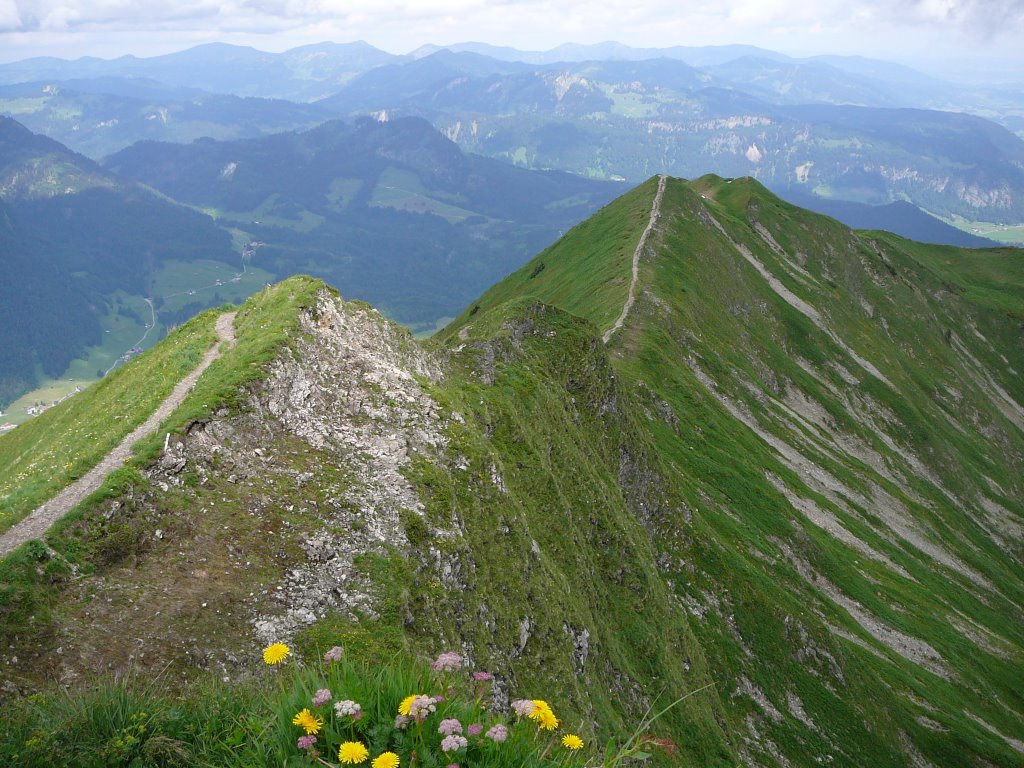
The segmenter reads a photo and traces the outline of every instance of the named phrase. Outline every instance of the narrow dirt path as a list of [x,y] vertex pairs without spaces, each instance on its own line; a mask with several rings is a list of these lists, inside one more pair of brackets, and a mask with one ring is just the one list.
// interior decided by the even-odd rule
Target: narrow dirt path
[[603,342],[607,343],[615,332],[621,328],[635,300],[636,288],[638,279],[639,261],[642,252],[647,242],[649,236],[660,215],[660,207],[667,179],[666,175],[662,174],[659,178],[658,188],[653,202],[649,221],[634,251],[632,262],[632,276],[627,298],[620,315],[611,328],[606,331],[603,336]]
[[96,491],[111,472],[122,466],[131,453],[132,445],[141,438],[150,434],[179,406],[200,376],[220,355],[221,342],[234,347],[235,337],[233,322],[236,314],[232,312],[223,314],[217,319],[215,327],[220,342],[210,348],[198,366],[177,384],[171,393],[148,419],[128,435],[105,457],[87,473],[0,536],[0,556],[4,556],[26,541],[41,538],[55,521],[64,515],[90,494]]

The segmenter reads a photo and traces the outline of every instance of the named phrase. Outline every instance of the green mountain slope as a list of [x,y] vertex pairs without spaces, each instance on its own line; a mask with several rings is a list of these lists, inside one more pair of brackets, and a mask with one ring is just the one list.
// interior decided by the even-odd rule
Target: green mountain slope
[[[790,207],[750,180],[725,181],[712,177],[690,184],[669,182],[657,235],[642,260],[639,299],[612,347],[617,370],[649,399],[652,430],[688,510],[658,521],[659,558],[681,601],[697,618],[694,628],[731,695],[750,706],[740,730],[769,765],[775,749],[802,763],[800,743],[849,763],[909,764],[916,755],[935,765],[971,764],[972,755],[1001,753],[1007,765],[1020,757],[988,731],[985,722],[1020,745],[1021,580],[1023,393],[1020,383],[1022,308],[1019,250],[970,252],[923,246],[888,235],[854,234],[832,221]],[[556,255],[553,247],[476,302],[476,314],[497,311],[511,295],[532,295],[543,301],[563,302],[562,284],[531,273]],[[595,246],[579,227],[557,245],[560,257],[582,262]],[[626,217],[623,199],[586,223],[591,228]],[[445,332],[454,339],[473,321],[467,312]],[[586,285],[567,301],[585,304]],[[607,328],[607,312],[588,315]]]
[[202,140],[189,145],[141,142],[107,159],[106,166],[123,177],[149,185],[176,199],[210,212],[223,224],[245,232],[248,240],[258,242],[250,262],[280,277],[309,272],[327,280],[348,295],[362,296],[396,319],[419,330],[433,330],[439,318],[452,318],[470,299],[622,190],[618,185],[579,178],[563,173],[530,171],[466,153],[419,118],[381,122],[363,118],[350,125],[334,120],[306,132],[227,142]]
[[[159,197],[135,185],[122,182],[86,158],[45,137],[35,135],[14,120],[0,116],[0,347],[0,410],[44,380],[73,377],[79,383],[93,381],[141,338],[155,341],[158,330],[148,333],[156,315],[142,297],[158,298],[163,292],[157,283],[164,272],[186,261],[218,264],[229,277],[240,262],[228,234],[206,216]],[[84,360],[77,371],[68,374],[69,365],[76,360]],[[161,318],[161,325],[181,321],[168,314]],[[75,388],[65,382],[66,392]]]
[[[299,277],[256,295],[239,312],[239,349],[275,331],[258,358],[227,352],[215,365],[220,395],[196,387],[207,405],[228,394],[224,407],[178,414],[165,449],[152,443],[107,495],[89,502],[47,539],[54,553],[28,545],[3,563],[3,667],[9,680],[28,692],[50,676],[72,683],[87,669],[171,669],[171,680],[194,678],[196,666],[244,678],[253,645],[287,637],[307,654],[341,640],[358,657],[459,648],[477,668],[494,669],[502,696],[543,695],[592,741],[625,732],[651,704],[711,685],[659,722],[657,733],[679,745],[673,765],[1016,766],[1024,746],[1022,538],[1024,534],[1024,444],[1021,251],[971,251],[925,246],[880,233],[859,233],[780,201],[751,179],[651,180],[609,205],[478,299],[438,337],[423,346],[360,302],[342,300],[315,282]],[[64,558],[79,571],[74,581],[61,575]],[[612,330],[631,294],[635,299],[618,330]]]

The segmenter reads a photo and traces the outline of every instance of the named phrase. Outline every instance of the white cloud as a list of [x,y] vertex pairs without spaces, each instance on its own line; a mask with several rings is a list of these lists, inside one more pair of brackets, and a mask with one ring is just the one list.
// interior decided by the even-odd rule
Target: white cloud
[[0,0],[0,31],[14,30],[21,27],[21,18],[15,0]]
[[1019,57],[1014,41],[1024,36],[1024,0],[709,0],[344,0],[25,0],[0,0],[0,49],[7,60],[33,48],[62,41],[68,55],[93,52],[99,55],[128,52],[152,55],[154,41],[163,41],[163,51],[215,39],[275,50],[322,40],[347,41],[361,38],[393,52],[406,52],[428,42],[443,44],[473,40],[528,49],[546,49],[565,42],[591,43],[612,40],[643,47],[748,43],[792,53],[861,53],[895,59],[908,52],[967,47],[987,56],[992,40]]

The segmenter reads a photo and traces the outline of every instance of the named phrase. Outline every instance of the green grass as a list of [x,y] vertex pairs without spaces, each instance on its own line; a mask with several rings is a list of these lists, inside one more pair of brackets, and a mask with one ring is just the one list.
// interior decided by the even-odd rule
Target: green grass
[[443,202],[432,197],[424,187],[419,177],[413,173],[395,168],[387,168],[380,176],[369,203],[371,206],[388,207],[420,214],[429,213],[440,216],[452,223],[459,223],[476,214],[469,210]]
[[163,302],[160,306],[160,311],[176,311],[200,301],[209,302],[215,294],[225,303],[239,304],[273,279],[271,273],[261,269],[249,267],[241,274],[241,264],[231,265],[216,261],[200,260],[185,262],[169,260],[163,262],[151,285],[151,295],[162,298]]
[[7,99],[0,100],[0,112],[11,115],[28,114],[32,114],[43,110],[50,99],[46,97],[31,98],[23,97],[25,98]]
[[610,86],[606,86],[600,89],[612,101],[611,114],[632,118],[653,117],[659,113],[661,104],[657,98],[651,95],[633,92],[620,92]]
[[1003,224],[990,222],[970,220],[958,215],[953,215],[949,217],[938,217],[947,223],[972,234],[999,242],[1017,246],[1024,245],[1024,224]]
[[574,228],[561,239],[483,295],[458,317],[440,336],[447,339],[461,327],[472,321],[477,312],[493,308],[514,297],[531,297],[555,305],[589,320],[602,329],[610,327],[619,314],[628,293],[633,253],[649,218],[658,180],[653,179],[634,189]]
[[[346,655],[340,661],[318,662],[322,649],[299,668],[291,658],[280,667],[261,670],[245,685],[227,686],[208,680],[194,685],[186,698],[169,695],[162,680],[133,676],[119,681],[99,679],[84,691],[40,694],[6,706],[0,756],[8,766],[44,766],[56,764],[77,768],[133,766],[302,766],[312,762],[296,741],[307,731],[292,722],[300,712],[307,711],[315,723],[317,756],[327,765],[338,765],[338,750],[343,743],[363,745],[371,761],[387,751],[396,754],[401,765],[444,766],[454,760],[467,767],[516,768],[541,761],[566,768],[582,768],[584,763],[612,768],[624,764],[623,756],[658,749],[644,739],[657,712],[637,722],[636,733],[623,744],[609,743],[606,755],[590,736],[586,725],[563,723],[553,731],[543,731],[530,719],[496,711],[491,702],[492,683],[474,683],[467,668],[435,672],[425,663],[400,654],[372,666]],[[397,727],[395,721],[402,701],[414,694],[442,697],[423,721]],[[456,719],[468,745],[445,755],[441,750],[440,722]],[[333,712],[333,702],[356,701],[362,714],[358,718]],[[572,752],[560,740],[568,733],[584,736],[583,748]],[[513,691],[518,699],[546,699],[543,691]],[[312,697],[322,688],[330,692],[327,701],[317,706]],[[500,742],[487,736],[496,725],[506,730]],[[467,734],[470,725],[479,726],[480,733]]]
[[355,198],[362,187],[363,183],[361,179],[339,177],[331,181],[327,197],[335,208],[340,211],[345,209]]
[[158,348],[142,355],[86,390],[0,438],[0,528],[5,530],[93,466],[149,415],[170,392],[174,385],[198,364],[203,354],[214,341],[213,326],[216,313],[205,313],[171,334]]
[[[788,206],[754,181],[668,181],[655,255],[642,261],[637,303],[610,345],[599,340],[625,301],[631,255],[649,217],[655,179],[619,199],[484,295],[424,347],[436,351],[446,375],[426,387],[445,433],[444,449],[413,451],[403,473],[417,490],[425,513],[397,512],[409,548],[388,542],[354,564],[374,584],[374,616],[327,615],[298,637],[304,655],[340,636],[358,659],[380,670],[392,654],[464,647],[516,695],[543,696],[586,737],[625,737],[652,703],[701,691],[663,716],[655,730],[680,748],[664,765],[734,766],[738,763],[901,767],[920,759],[937,766],[1019,766],[1020,754],[971,715],[1012,739],[1024,740],[1024,713],[1021,542],[982,510],[998,503],[1013,522],[1024,519],[1023,434],[1001,410],[995,387],[1023,404],[1019,251],[937,249],[874,233],[852,233],[837,222]],[[276,475],[231,484],[213,458],[177,489],[105,523],[101,503],[61,526],[48,540],[58,557],[31,543],[3,562],[4,624],[26,628],[2,643],[21,652],[55,645],[137,583],[162,605],[195,605],[194,594],[168,580],[195,567],[219,573],[227,545],[245,550],[249,570],[204,588],[209,595],[267,593],[301,553],[298,542],[319,524],[319,510],[357,481],[332,449],[319,450],[270,426],[260,447],[288,459]],[[312,308],[320,284],[301,277],[255,295],[238,314],[239,345],[216,362],[162,432],[205,425],[221,407],[242,416],[268,363],[296,338],[298,309]],[[248,631],[243,619],[214,619],[193,607],[186,625],[152,618],[152,634],[171,646],[194,633],[235,654]],[[145,497],[144,469],[160,450],[154,438],[106,490],[106,501]],[[98,573],[93,602],[61,599],[69,579],[62,557]],[[744,242],[761,267],[814,308],[826,330],[776,292],[729,241]],[[280,715],[269,744],[248,760],[285,762],[289,723]],[[787,494],[812,504],[863,543],[858,549],[817,524]],[[909,657],[895,636],[923,641],[941,657],[940,675]],[[173,524],[189,530],[173,544],[139,543],[147,526]],[[132,654],[131,639],[111,639],[120,661]],[[150,573],[169,559],[175,571],[150,584]],[[226,431],[221,439],[247,451],[244,436]],[[871,361],[889,383],[871,375],[858,359]],[[758,233],[755,221],[771,233],[781,253]],[[312,471],[316,484],[291,479]]]
[[240,226],[250,225],[258,221],[262,225],[286,228],[304,234],[308,234],[325,222],[324,217],[307,210],[299,211],[297,219],[278,215],[273,212],[278,203],[279,193],[272,193],[258,207],[250,211],[231,211],[214,208],[201,208],[203,212],[219,221],[230,222],[235,222]]
[[1020,249],[966,249],[928,245],[907,241],[887,233],[877,233],[878,238],[894,249],[902,250],[916,261],[926,266],[940,279],[953,286],[956,291],[972,302],[990,309],[1015,315],[1024,319],[1024,252]]

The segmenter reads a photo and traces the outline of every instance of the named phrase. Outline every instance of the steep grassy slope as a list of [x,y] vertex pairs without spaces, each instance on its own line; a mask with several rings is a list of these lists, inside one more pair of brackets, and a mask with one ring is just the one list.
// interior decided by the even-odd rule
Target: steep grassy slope
[[151,444],[134,471],[47,538],[56,555],[29,545],[3,564],[0,581],[37,585],[32,613],[5,596],[2,643],[5,675],[24,692],[54,677],[73,684],[89,669],[171,669],[166,679],[186,682],[199,666],[230,678],[249,676],[254,645],[289,637],[305,656],[341,640],[353,656],[368,659],[457,648],[497,676],[497,701],[543,696],[590,741],[624,733],[648,706],[711,685],[659,722],[656,732],[678,744],[683,765],[1016,766],[1024,748],[1022,521],[1024,439],[1019,251],[967,253],[849,229],[785,204],[751,180],[708,179],[666,182],[657,221],[640,252],[635,304],[607,345],[601,342],[629,294],[632,257],[650,218],[659,183],[653,179],[607,207],[472,304],[440,337],[423,346],[361,302],[344,301],[311,280],[290,280],[253,298],[239,313],[239,351],[220,359],[199,406],[178,414],[169,448]]
[[148,416],[169,393],[176,383],[195,367],[214,340],[212,313],[206,313],[173,333],[159,346],[68,401],[63,408],[50,410],[18,430],[0,436],[0,532],[8,528],[93,466]]
[[[671,180],[656,235],[642,262],[639,299],[623,330],[611,340],[615,368],[648,411],[651,434],[684,506],[652,522],[660,565],[695,621],[693,625],[752,761],[807,764],[810,752],[840,763],[971,765],[978,755],[1007,766],[1020,759],[1022,630],[1022,386],[1020,252],[928,248],[887,235],[855,234],[830,220],[789,207],[752,181],[706,178],[692,184]],[[478,318],[518,293],[572,306],[604,328],[610,323],[600,304],[587,310],[585,280],[567,296],[562,283],[534,272],[557,257],[581,263],[602,243],[586,236],[626,218],[639,201],[623,198],[485,295],[445,332],[452,341]],[[653,181],[634,193],[652,198]]]

